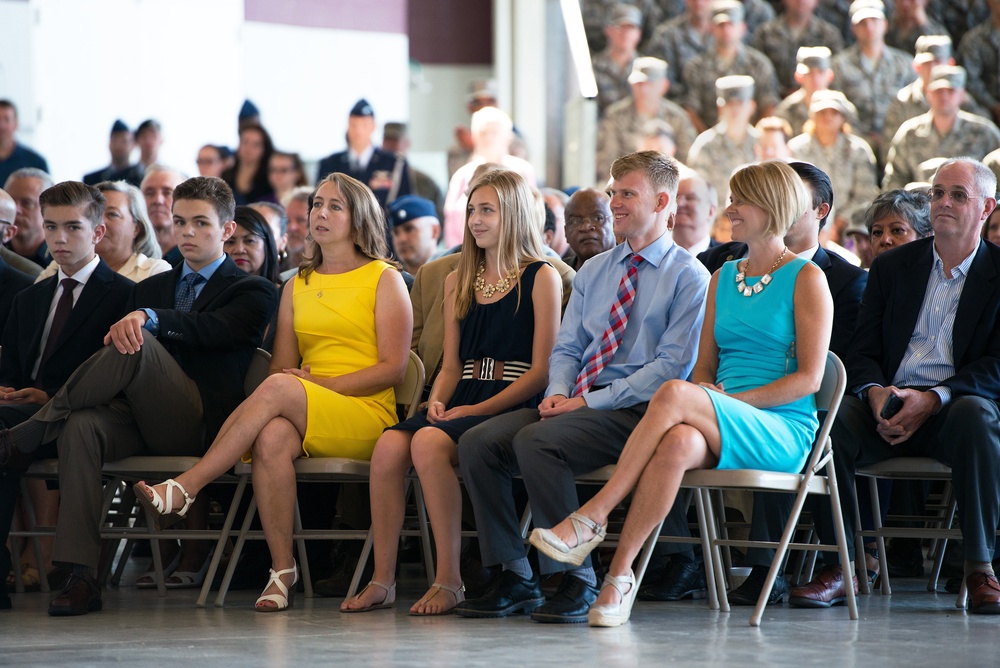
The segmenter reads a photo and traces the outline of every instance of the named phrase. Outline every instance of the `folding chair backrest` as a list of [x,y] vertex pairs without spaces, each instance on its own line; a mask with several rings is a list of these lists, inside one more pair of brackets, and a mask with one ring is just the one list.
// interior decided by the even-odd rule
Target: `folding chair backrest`
[[840,359],[832,352],[828,352],[826,363],[820,389],[814,394],[817,410],[824,414],[820,428],[817,433],[814,447],[807,466],[813,469],[832,447],[830,433],[846,389],[846,371]]
[[425,382],[425,369],[418,355],[412,349],[409,354],[409,359],[407,364],[406,375],[403,382],[394,388],[396,403],[405,406],[405,417],[411,417],[416,414]]
[[271,358],[271,354],[265,350],[257,348],[254,353],[247,371],[244,378],[244,389],[246,397],[252,394],[268,375]]

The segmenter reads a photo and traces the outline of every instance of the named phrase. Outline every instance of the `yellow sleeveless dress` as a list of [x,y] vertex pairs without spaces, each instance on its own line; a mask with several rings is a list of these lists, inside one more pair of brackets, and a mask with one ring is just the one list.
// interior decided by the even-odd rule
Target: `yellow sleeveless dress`
[[[309,365],[313,376],[320,378],[340,376],[374,365],[378,359],[375,320],[376,289],[382,272],[395,269],[383,261],[372,261],[357,269],[341,274],[310,273],[308,283],[296,275],[293,288],[293,322],[303,366]],[[393,388],[367,396],[346,396],[300,378],[307,395],[307,424],[302,446],[306,456],[325,456],[370,459],[375,443],[385,428],[397,423]]]

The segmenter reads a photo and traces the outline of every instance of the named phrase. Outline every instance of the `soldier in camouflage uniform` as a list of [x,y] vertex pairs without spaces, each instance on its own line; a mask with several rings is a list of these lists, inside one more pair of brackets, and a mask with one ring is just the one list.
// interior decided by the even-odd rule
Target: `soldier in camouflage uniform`
[[825,46],[807,47],[799,47],[796,55],[797,65],[794,77],[800,88],[782,100],[773,111],[773,115],[784,119],[792,126],[793,136],[803,132],[803,127],[809,119],[809,106],[813,94],[819,90],[826,90],[834,79],[831,67],[831,50]]
[[591,53],[595,54],[603,50],[607,46],[604,29],[610,22],[612,14],[618,5],[624,3],[638,8],[641,12],[643,33],[644,38],[648,38],[653,28],[662,21],[663,17],[661,9],[655,0],[580,0],[581,11],[586,35]]
[[837,203],[834,220],[834,229],[838,231],[838,237],[858,210],[863,210],[878,193],[875,156],[867,143],[862,139],[850,133],[848,120],[857,113],[841,91],[826,90],[813,93],[810,108],[810,121],[807,125],[805,133],[791,139],[788,144],[794,159],[814,164],[830,176]]
[[784,0],[785,12],[780,16],[759,26],[754,32],[749,45],[768,56],[775,69],[782,95],[788,95],[796,89],[795,73],[797,65],[796,53],[800,46],[825,45],[834,53],[839,52],[844,46],[840,30],[813,14],[817,0]]
[[965,93],[966,74],[964,68],[953,66],[939,66],[934,68],[931,79],[926,89],[930,111],[904,122],[892,141],[888,156],[883,185],[884,189],[901,188],[910,182],[922,179],[920,163],[936,156],[967,156],[980,160],[1000,146],[1000,130],[989,120],[960,110],[960,102]]
[[632,64],[637,55],[636,49],[641,38],[641,27],[642,15],[638,8],[623,3],[617,6],[611,16],[611,21],[605,29],[604,33],[607,38],[607,47],[592,58],[592,63],[598,90],[597,102],[598,106],[598,115],[602,116],[610,105],[630,95],[628,77],[632,69]]
[[857,43],[833,57],[832,65],[835,75],[832,87],[843,92],[858,110],[858,134],[868,141],[878,157],[885,154],[880,141],[888,107],[898,91],[916,78],[912,65],[912,58],[906,53],[885,45],[884,39],[887,23],[883,10],[868,4],[855,9],[851,19],[852,27]]
[[948,32],[944,26],[927,15],[926,8],[929,0],[897,0],[889,22],[888,31],[886,41],[888,45],[911,54],[916,54],[916,43],[919,37],[927,35],[934,35],[947,36]]
[[665,60],[668,64],[668,76],[671,82],[669,93],[669,97],[677,102],[683,100],[686,94],[686,87],[682,73],[683,64],[713,48],[711,0],[686,0],[687,10],[684,14],[660,24],[655,30],[646,50],[646,54]]
[[678,159],[684,160],[697,134],[683,109],[663,96],[671,84],[666,76],[667,64],[658,58],[641,57],[635,60],[629,80],[632,89],[630,97],[613,104],[608,109],[598,128],[596,182],[602,186],[607,182],[611,163],[619,157],[635,151],[645,122],[653,118],[659,118],[669,123],[673,130]]
[[1000,0],[990,0],[992,20],[972,29],[964,36],[959,44],[960,61],[968,73],[968,92],[976,101],[990,112],[994,121],[1000,122]]
[[719,78],[730,75],[748,75],[755,81],[755,98],[757,109],[762,116],[770,115],[770,110],[781,100],[777,95],[777,81],[774,69],[767,57],[751,47],[744,46],[741,41],[746,29],[743,6],[734,0],[717,0],[712,4],[714,48],[690,61],[684,67],[683,79],[689,85],[684,105],[696,126],[701,129],[715,125],[718,119],[716,101],[715,81]]
[[754,93],[755,82],[750,76],[741,75],[720,77],[716,82],[717,103],[719,123],[698,136],[690,150],[686,164],[697,172],[714,187],[725,202],[729,192],[728,182],[733,172],[738,168],[756,161],[754,145],[759,133],[749,124],[755,110]]
[[[883,134],[883,144],[887,147],[904,121],[927,112],[929,108],[923,89],[930,80],[932,69],[938,65],[953,65],[951,37],[940,35],[929,35],[918,38],[916,45],[916,54],[914,58],[914,68],[919,76],[915,81],[901,89],[891,103],[887,112]],[[988,116],[989,112],[984,109],[970,96],[966,94],[962,103],[962,109],[967,112],[982,116]]]
[[743,41],[746,43],[757,28],[767,22],[772,20],[777,16],[773,6],[766,0],[743,0],[744,18],[747,28]]

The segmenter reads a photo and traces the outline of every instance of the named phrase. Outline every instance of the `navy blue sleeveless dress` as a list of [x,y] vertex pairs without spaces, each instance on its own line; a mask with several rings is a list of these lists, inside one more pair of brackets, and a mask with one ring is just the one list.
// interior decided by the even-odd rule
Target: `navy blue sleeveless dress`
[[[519,303],[517,288],[513,289],[497,302],[486,304],[473,303],[465,317],[460,322],[459,356],[466,368],[446,408],[475,404],[494,396],[510,385],[520,373],[531,366],[534,325],[532,294],[535,277],[543,262],[534,262],[524,269],[521,276],[521,298]],[[456,442],[465,431],[493,417],[489,415],[463,417],[434,424],[429,423],[425,409],[413,417],[388,428],[411,432],[430,426],[440,429]],[[491,381],[473,378],[474,361],[489,359],[505,363],[503,377],[498,374]],[[537,407],[544,392],[540,392],[532,398],[507,410]]]

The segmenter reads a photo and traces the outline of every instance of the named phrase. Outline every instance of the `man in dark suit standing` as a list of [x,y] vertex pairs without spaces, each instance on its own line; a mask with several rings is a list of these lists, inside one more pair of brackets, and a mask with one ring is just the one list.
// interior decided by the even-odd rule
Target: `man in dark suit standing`
[[[902,455],[932,457],[952,467],[965,555],[965,581],[969,595],[969,612],[1000,615],[1000,586],[992,568],[1000,510],[1000,369],[1000,248],[979,238],[980,227],[996,207],[996,177],[985,165],[966,157],[944,162],[935,175],[930,193],[933,238],[920,239],[883,254],[874,261],[859,313],[853,348],[846,360],[849,394],[845,397],[833,429],[834,456],[846,531],[854,535],[855,505],[853,493],[855,467]],[[806,607],[826,607],[844,598],[846,581],[842,566],[829,564],[809,584],[791,591],[790,603]],[[889,396],[901,398],[903,407],[889,420],[879,416]],[[828,512],[817,517],[821,539],[834,536]]]
[[244,399],[243,379],[257,344],[278,302],[275,286],[265,279],[243,273],[223,252],[223,242],[235,231],[233,191],[219,178],[198,176],[177,186],[173,199],[173,232],[185,260],[171,272],[157,275],[134,286],[126,316],[114,324],[104,338],[105,347],[82,364],[41,410],[16,428],[0,432],[0,462],[15,466],[24,455],[55,439],[58,447],[62,501],[59,511],[53,560],[71,570],[71,575],[48,609],[51,615],[77,615],[102,609],[101,593],[94,576],[100,553],[99,529],[102,507],[101,468],[103,462],[143,453],[158,455],[200,455],[233,409]]
[[[65,182],[43,191],[40,197],[46,243],[59,266],[58,274],[35,285],[31,285],[14,298],[2,339],[3,353],[0,357],[0,425],[9,428],[25,421],[49,400],[81,363],[102,347],[107,329],[121,317],[133,285],[131,281],[117,274],[96,255],[96,246],[106,233],[103,221],[105,198],[97,189],[78,182]],[[6,573],[10,566],[10,556],[5,546],[14,510],[21,474],[18,468],[0,469],[0,572]],[[4,203],[0,200],[0,218],[4,217]],[[4,277],[3,292],[8,292]],[[48,456],[55,456],[53,447]]]
[[364,99],[360,99],[351,110],[347,130],[348,150],[332,154],[320,161],[316,182],[320,182],[327,175],[334,172],[345,173],[369,186],[383,208],[396,197],[410,194],[410,177],[407,164],[402,155],[380,149],[372,143],[372,136],[376,128],[373,107]]
[[111,163],[106,167],[83,176],[83,182],[89,185],[96,185],[104,181],[115,181],[124,180],[139,188],[143,177],[143,168],[141,164],[130,165],[129,161],[134,145],[134,138],[132,132],[124,122],[116,119],[111,130],[109,144],[109,150],[111,157]]
[[[830,349],[843,360],[851,348],[859,304],[867,281],[867,273],[819,245],[818,237],[832,210],[834,193],[828,175],[810,163],[793,162],[789,165],[796,171],[812,196],[812,207],[793,226],[786,235],[785,242],[789,249],[802,257],[810,259],[826,274],[834,304],[834,319]],[[750,539],[755,540],[778,540],[785,525],[794,499],[791,495],[776,493],[754,493]],[[731,605],[756,605],[775,551],[769,549],[753,548],[747,551],[747,561],[752,567],[751,574],[741,586],[728,594]],[[738,242],[728,242],[703,253],[698,256],[712,273],[727,261],[743,257],[746,253],[746,245]],[[788,594],[788,585],[783,576],[779,575],[769,595],[769,604],[778,602]]]

